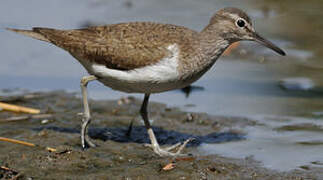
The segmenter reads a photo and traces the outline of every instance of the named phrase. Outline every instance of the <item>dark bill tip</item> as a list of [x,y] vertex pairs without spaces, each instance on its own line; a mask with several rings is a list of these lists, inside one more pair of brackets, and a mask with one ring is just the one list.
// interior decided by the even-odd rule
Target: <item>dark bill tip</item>
[[271,49],[279,54],[283,56],[287,55],[286,54],[283,50],[268,40],[267,40],[256,33],[254,33],[254,40],[259,43]]

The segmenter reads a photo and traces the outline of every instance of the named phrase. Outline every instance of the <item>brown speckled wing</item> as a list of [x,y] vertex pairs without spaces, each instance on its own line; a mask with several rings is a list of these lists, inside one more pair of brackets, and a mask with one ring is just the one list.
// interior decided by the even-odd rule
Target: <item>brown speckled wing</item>
[[164,57],[168,56],[170,52],[167,49],[168,46],[175,43],[180,46],[189,44],[197,32],[191,30],[184,27],[166,24],[161,24],[146,22],[135,22],[131,23],[127,23],[104,26],[92,27],[84,29],[70,30],[59,30],[44,28],[34,28],[33,30],[41,34],[54,44],[66,50],[77,57],[100,64],[102,64],[111,69],[129,70],[156,63],[157,62]]

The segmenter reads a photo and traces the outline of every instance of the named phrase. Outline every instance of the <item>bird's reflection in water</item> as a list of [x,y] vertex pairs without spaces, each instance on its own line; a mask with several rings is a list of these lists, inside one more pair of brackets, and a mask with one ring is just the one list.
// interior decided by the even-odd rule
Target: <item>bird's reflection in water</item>
[[179,90],[184,93],[186,98],[188,98],[192,92],[197,91],[203,91],[206,89],[204,88],[205,87],[199,86],[190,85],[185,87]]

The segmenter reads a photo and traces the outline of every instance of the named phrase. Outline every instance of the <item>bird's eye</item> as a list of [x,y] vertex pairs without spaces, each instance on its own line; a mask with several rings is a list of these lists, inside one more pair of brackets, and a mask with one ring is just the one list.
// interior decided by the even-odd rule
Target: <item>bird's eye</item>
[[244,20],[240,19],[238,20],[237,20],[236,24],[240,27],[244,27],[246,23],[245,22]]

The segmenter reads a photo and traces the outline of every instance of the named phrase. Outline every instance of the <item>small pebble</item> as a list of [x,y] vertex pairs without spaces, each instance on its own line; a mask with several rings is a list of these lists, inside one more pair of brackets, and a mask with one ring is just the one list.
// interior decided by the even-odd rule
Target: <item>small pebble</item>
[[45,124],[49,123],[49,120],[47,119],[43,119],[41,122],[41,124]]
[[293,78],[288,78],[280,80],[279,84],[281,88],[285,89],[286,90],[306,91],[313,89],[315,85],[313,81],[311,79],[303,77],[295,77]]
[[190,122],[194,121],[194,117],[192,113],[187,113],[186,116],[186,122]]
[[323,165],[323,162],[318,161],[314,161],[310,163],[313,163],[311,164],[318,165]]
[[310,170],[310,167],[305,165],[304,166],[300,166],[300,168],[306,170]]
[[48,132],[45,130],[43,130],[39,132],[38,135],[39,136],[43,137],[41,136],[47,136]]
[[117,101],[118,105],[129,104],[134,102],[135,98],[131,96],[127,96],[129,97],[123,97],[121,98]]
[[247,55],[247,50],[246,49],[242,49],[239,51],[240,55],[243,55],[241,56],[246,55]]
[[265,62],[265,58],[266,57],[262,56],[261,57],[260,56],[258,60],[259,62],[260,63],[264,63]]

